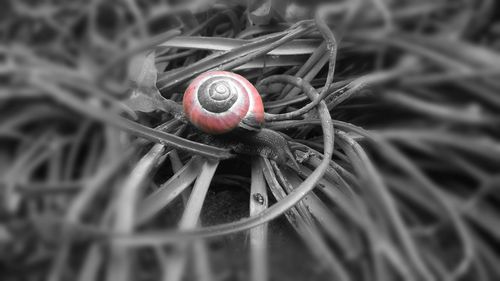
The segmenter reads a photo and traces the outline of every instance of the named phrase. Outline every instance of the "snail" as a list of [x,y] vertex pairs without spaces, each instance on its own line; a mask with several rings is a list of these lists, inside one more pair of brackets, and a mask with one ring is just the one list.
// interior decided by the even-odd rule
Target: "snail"
[[262,100],[256,88],[247,80],[243,77],[237,74],[225,71],[209,71],[200,75],[193,80],[185,91],[183,99],[183,110],[185,115],[192,124],[203,132],[214,135],[224,134],[232,131],[237,128],[241,128],[251,131],[259,131],[264,122],[264,108]]
[[273,130],[262,128],[264,121],[264,108],[262,100],[257,90],[248,80],[237,74],[225,71],[209,71],[198,76],[190,83],[184,94],[183,101],[183,113],[192,124],[205,133],[201,135],[202,142],[219,147],[226,147],[239,154],[258,155],[289,166],[296,170],[300,170],[285,138]]

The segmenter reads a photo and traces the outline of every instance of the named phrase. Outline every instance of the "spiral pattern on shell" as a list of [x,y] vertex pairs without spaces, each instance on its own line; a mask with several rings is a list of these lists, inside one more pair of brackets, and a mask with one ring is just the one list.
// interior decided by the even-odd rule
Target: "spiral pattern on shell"
[[247,127],[260,128],[264,120],[264,112],[262,100],[258,92],[252,84],[243,77],[237,74],[225,71],[209,71],[200,75],[193,80],[184,93],[183,102],[183,106],[184,112],[192,124],[204,132],[211,134],[221,134],[229,132],[239,126]]

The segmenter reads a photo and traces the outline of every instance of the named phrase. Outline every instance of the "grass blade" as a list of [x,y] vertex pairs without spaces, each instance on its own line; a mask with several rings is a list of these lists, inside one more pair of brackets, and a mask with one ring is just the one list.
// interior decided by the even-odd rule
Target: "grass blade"
[[[265,281],[269,279],[268,266],[268,225],[267,223],[250,230],[250,256],[251,254],[250,263],[251,273],[250,281]],[[250,204],[250,216],[255,216],[268,207],[268,199],[266,185],[260,162],[258,158],[252,158],[251,179]]]

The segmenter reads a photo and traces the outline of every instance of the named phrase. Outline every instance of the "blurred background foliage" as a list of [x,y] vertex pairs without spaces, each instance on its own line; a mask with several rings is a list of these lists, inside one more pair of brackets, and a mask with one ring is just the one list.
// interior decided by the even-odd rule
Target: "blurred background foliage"
[[[498,280],[500,257],[500,134],[499,130],[500,94],[500,8],[496,0],[310,0],[186,1],[100,0],[4,0],[0,2],[0,272],[1,280],[400,280]],[[302,169],[302,174],[261,156],[236,154],[233,147],[215,147],[174,110],[189,80],[210,68],[236,71],[259,86],[267,112],[276,114],[296,110],[308,104],[308,96],[299,88],[280,81],[263,85],[262,81],[279,74],[300,77],[301,85],[311,85],[319,92],[326,87],[324,103],[334,123],[334,154],[324,175],[308,185],[318,187],[288,212],[282,208],[298,186],[322,164],[325,139],[316,109],[298,118],[266,123],[266,127],[284,135]],[[267,224],[271,215],[259,216],[268,203],[283,215]],[[252,196],[257,192],[267,199],[265,206],[256,205]]]

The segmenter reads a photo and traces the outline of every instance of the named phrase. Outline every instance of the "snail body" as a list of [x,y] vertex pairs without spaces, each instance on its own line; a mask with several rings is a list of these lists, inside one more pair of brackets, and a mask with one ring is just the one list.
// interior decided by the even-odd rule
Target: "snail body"
[[209,71],[200,75],[193,80],[185,91],[183,99],[183,109],[186,116],[193,125],[202,131],[206,133],[215,135],[227,133],[238,127],[253,131],[259,131],[264,121],[264,109],[262,100],[256,88],[247,80],[243,77],[237,74],[225,71]]
[[202,137],[202,142],[220,147],[230,148],[233,151],[239,154],[255,155],[275,161],[280,164],[289,166],[296,171],[300,171],[300,168],[288,144],[288,141],[279,133],[269,129],[263,128],[257,132],[246,132],[230,133],[222,135],[211,135],[207,134]]

